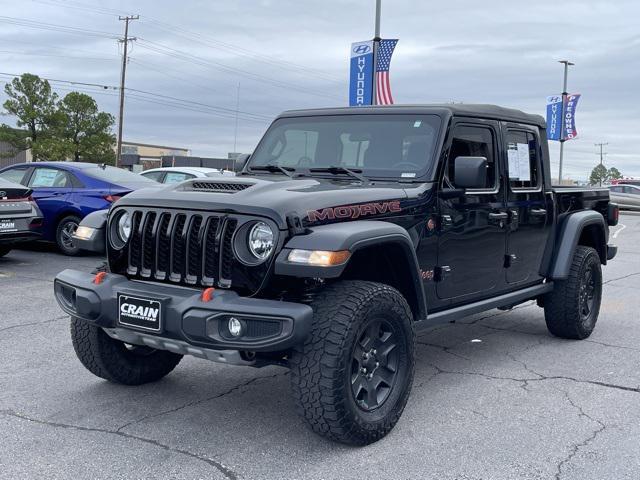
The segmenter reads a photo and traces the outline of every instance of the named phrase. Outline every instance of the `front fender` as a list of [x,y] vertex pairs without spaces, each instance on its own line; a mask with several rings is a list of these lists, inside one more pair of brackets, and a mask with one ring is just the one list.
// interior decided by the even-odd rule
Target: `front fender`
[[308,234],[295,236],[286,243],[276,259],[274,272],[278,275],[292,276],[302,278],[338,278],[343,274],[349,263],[327,267],[297,264],[288,261],[289,252],[294,249],[335,251],[348,250],[353,254],[359,250],[375,245],[395,244],[400,247],[410,267],[408,273],[411,277],[413,287],[421,316],[426,314],[426,297],[424,291],[414,244],[408,232],[401,226],[388,222],[368,220],[337,223],[313,227]]
[[593,225],[601,234],[597,243],[595,246],[600,256],[602,263],[606,263],[607,256],[606,249],[607,245],[605,219],[599,212],[592,210],[585,210],[569,214],[564,220],[561,226],[556,242],[550,277],[553,279],[564,279],[568,278],[574,253],[584,229]]
[[74,240],[80,249],[98,253],[104,254],[106,250],[106,226],[108,210],[100,210],[91,213],[84,217],[80,223],[79,228],[84,227],[88,229],[91,229],[89,237],[80,237],[74,234]]

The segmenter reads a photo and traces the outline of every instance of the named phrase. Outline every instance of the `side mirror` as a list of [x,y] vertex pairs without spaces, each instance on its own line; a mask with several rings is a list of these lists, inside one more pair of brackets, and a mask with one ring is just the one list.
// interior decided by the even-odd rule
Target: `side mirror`
[[235,158],[235,163],[236,171],[242,171],[245,167],[250,157],[250,154],[240,154]]
[[487,161],[486,157],[458,156],[454,161],[454,180],[455,186],[459,188],[471,189],[486,188],[487,173]]

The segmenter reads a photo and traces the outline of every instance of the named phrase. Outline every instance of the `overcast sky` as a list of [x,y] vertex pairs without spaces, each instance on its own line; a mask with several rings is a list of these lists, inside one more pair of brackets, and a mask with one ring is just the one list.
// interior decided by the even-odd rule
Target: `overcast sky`
[[[194,155],[223,156],[233,150],[237,93],[240,84],[237,151],[250,152],[273,116],[286,109],[343,105],[347,104],[349,44],[372,37],[375,0],[258,0],[226,1],[182,0],[178,2],[143,0],[0,0],[0,73],[30,72],[48,78],[118,86],[120,71],[119,52],[116,38],[124,30],[117,14],[140,14],[140,19],[131,23],[130,34],[136,37],[127,71],[127,87],[180,100],[132,92],[127,99],[124,127],[125,140],[190,148]],[[450,0],[446,2],[383,0],[382,37],[400,38],[391,66],[391,84],[396,103],[426,103],[441,102],[494,103],[544,115],[546,96],[562,92],[562,66],[556,61],[567,58],[575,63],[569,74],[569,92],[583,94],[577,114],[578,139],[566,143],[565,174],[584,179],[598,160],[594,143],[608,142],[605,165],[618,167],[625,175],[640,176],[640,3],[632,0],[563,2],[540,0],[534,2]],[[117,114],[117,91],[83,86],[81,91],[92,92],[102,110]],[[75,87],[55,82],[54,87],[62,96]],[[552,158],[555,165],[558,157],[557,143],[552,143]],[[0,121],[12,123],[5,115]],[[0,76],[0,86],[8,79]]]

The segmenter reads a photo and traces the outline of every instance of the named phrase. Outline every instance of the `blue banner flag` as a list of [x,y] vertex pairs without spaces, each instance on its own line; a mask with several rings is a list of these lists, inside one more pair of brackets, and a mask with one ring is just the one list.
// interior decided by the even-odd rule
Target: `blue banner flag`
[[581,96],[580,94],[568,94],[565,99],[563,112],[563,133],[565,141],[573,139],[577,137],[577,131],[575,121],[575,114],[578,102]]
[[349,106],[364,106],[372,104],[374,59],[373,54],[373,41],[356,42],[351,45],[350,72],[350,79]]
[[562,122],[563,100],[562,96],[558,95],[547,97],[546,127],[548,140],[560,141],[562,134]]

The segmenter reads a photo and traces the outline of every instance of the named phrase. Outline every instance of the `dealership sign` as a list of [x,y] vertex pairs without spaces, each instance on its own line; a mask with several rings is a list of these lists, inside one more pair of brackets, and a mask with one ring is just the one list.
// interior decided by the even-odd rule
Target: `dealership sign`
[[373,86],[373,72],[374,66],[373,41],[356,42],[351,45],[350,74],[349,106],[366,106],[372,104]]
[[547,137],[549,140],[562,141],[570,140],[577,137],[577,130],[575,122],[575,114],[578,102],[580,98],[581,94],[568,94],[564,96],[558,95],[547,97],[546,122]]

